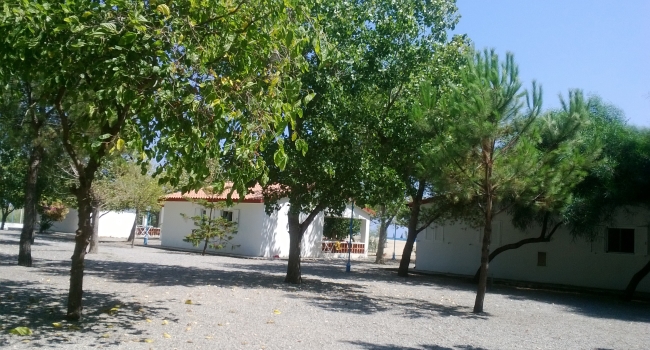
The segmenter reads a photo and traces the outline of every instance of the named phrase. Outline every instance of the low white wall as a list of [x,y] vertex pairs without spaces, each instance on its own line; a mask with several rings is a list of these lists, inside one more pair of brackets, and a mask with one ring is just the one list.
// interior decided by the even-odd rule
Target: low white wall
[[[112,212],[100,212],[100,217],[99,222],[98,233],[100,237],[107,237],[128,238],[132,228],[135,218],[135,211],[116,212],[110,211]],[[78,228],[78,211],[75,209],[71,209],[62,222],[54,222],[52,228],[49,230],[68,233],[74,233]]]
[[[605,240],[602,234],[597,241],[592,243],[580,238],[573,238],[566,227],[561,227],[553,236],[551,242],[527,244],[517,249],[507,251],[497,256],[489,266],[489,275],[497,278],[617,290],[623,290],[633,275],[650,260],[648,242],[648,213],[637,211],[630,214],[620,214],[615,221],[607,226],[612,227],[635,228],[635,254],[605,253]],[[481,231],[462,224],[443,226],[433,225],[418,235],[417,241],[416,270],[467,275],[474,275],[480,264]],[[539,236],[541,228],[533,228],[524,233],[514,228],[508,215],[504,214],[498,216],[493,224],[493,234],[490,249],[492,251],[503,245],[516,242],[522,239]],[[637,290],[650,293],[650,277],[646,277],[639,285]],[[546,266],[537,266],[538,252],[546,252]]]
[[107,237],[128,238],[132,230],[135,219],[135,211],[116,212],[110,211],[112,212],[101,212],[99,222],[98,233],[100,237]]
[[60,232],[70,233],[74,233],[78,228],[78,210],[71,208],[66,216],[63,221],[59,222],[54,222],[50,230]]

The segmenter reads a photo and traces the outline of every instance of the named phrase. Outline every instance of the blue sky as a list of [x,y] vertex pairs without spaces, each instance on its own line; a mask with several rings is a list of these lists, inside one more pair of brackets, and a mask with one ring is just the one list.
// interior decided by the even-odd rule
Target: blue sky
[[489,1],[469,0],[458,0],[457,5],[462,18],[453,33],[467,34],[478,49],[493,48],[503,57],[506,51],[514,53],[524,87],[530,87],[531,80],[537,80],[544,88],[544,108],[559,107],[558,93],[567,94],[569,88],[581,88],[586,94],[594,93],[623,110],[630,123],[639,126],[650,127],[650,0],[605,1],[601,0],[493,0]]

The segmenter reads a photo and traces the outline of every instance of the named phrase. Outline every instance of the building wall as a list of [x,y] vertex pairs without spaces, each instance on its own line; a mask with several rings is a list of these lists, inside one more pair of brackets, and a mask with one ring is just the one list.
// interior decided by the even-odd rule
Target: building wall
[[[240,203],[227,210],[234,211],[233,220],[238,222],[238,232],[230,242],[234,247],[229,246],[221,250],[221,252],[251,256],[264,256],[262,252],[268,248],[265,238],[269,238],[264,234],[265,230],[271,228],[274,224],[264,212],[264,205],[259,203]],[[189,217],[197,215],[202,207],[196,203],[181,201],[166,201],[164,207],[164,217],[161,229],[161,245],[167,247],[202,251],[203,245],[193,247],[191,243],[184,242],[183,238],[190,234],[195,225],[191,219],[182,217],[181,212]],[[215,250],[208,248],[211,252]]]
[[[110,211],[112,212],[101,212],[100,215],[98,233],[100,237],[109,237],[128,238],[134,223],[135,217],[135,211],[116,212]],[[70,209],[64,220],[60,222],[54,222],[51,230],[60,232],[73,233],[78,229],[78,211],[75,209]]]
[[[623,290],[633,275],[650,260],[648,243],[649,239],[648,227],[650,216],[648,212],[636,210],[628,213],[620,213],[608,227],[635,228],[635,253],[608,253],[605,249],[605,237],[606,227],[601,228],[603,233],[592,243],[582,238],[573,238],[566,227],[561,227],[553,236],[551,242],[530,244],[500,254],[489,264],[489,275],[496,278],[617,290]],[[433,225],[419,235],[417,241],[416,270],[465,275],[474,275],[480,264],[481,231],[460,223],[451,225]],[[513,228],[508,215],[498,215],[493,225],[493,234],[490,249],[492,251],[502,245],[516,242],[522,239],[540,236],[541,227],[531,228],[526,233]],[[638,287],[639,291],[650,292],[650,278],[646,277]],[[538,266],[538,252],[546,253],[546,266]]]
[[[250,256],[271,258],[277,256],[281,258],[289,257],[290,239],[288,225],[288,218],[289,202],[285,199],[279,202],[280,208],[270,215],[266,215],[263,203],[239,203],[232,208],[238,211],[238,232],[232,241],[232,245],[239,245],[233,249],[227,248],[221,252]],[[191,216],[195,215],[200,206],[190,202],[178,201],[166,201],[161,219],[161,245],[167,247],[202,251],[202,246],[194,247],[189,243],[183,241],[184,237],[188,235],[194,227],[192,220],[182,218],[181,213]],[[321,245],[324,220],[324,215],[321,211],[307,228],[303,236],[301,256],[307,258],[322,257]],[[356,211],[356,218],[367,219],[362,227],[362,236],[367,244],[369,228],[369,219]],[[368,256],[365,254],[359,256]]]
[[98,233],[100,237],[115,237],[127,239],[131,232],[136,217],[135,211],[116,212],[112,211],[108,212],[101,212],[99,222]]

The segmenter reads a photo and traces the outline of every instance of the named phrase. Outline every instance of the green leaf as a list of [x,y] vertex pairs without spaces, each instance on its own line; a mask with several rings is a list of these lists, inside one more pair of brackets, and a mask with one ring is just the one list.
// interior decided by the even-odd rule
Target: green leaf
[[279,170],[284,170],[286,166],[288,161],[288,157],[285,152],[283,148],[279,148],[274,154],[274,161],[276,165],[281,169]]
[[117,32],[117,28],[116,28],[115,24],[107,22],[105,23],[101,23],[100,26],[106,29],[110,32],[115,33]]
[[303,100],[304,105],[306,105],[314,98],[316,94],[315,93],[311,93],[307,95],[306,95]]
[[298,139],[295,141],[296,149],[300,151],[301,151],[303,156],[305,156],[308,150],[308,146],[307,142],[303,139]]
[[17,327],[12,329],[9,331],[12,335],[13,334],[21,336],[25,336],[32,335],[32,333],[33,333],[31,329],[27,327]]
[[99,139],[104,140],[108,139],[113,135],[109,134],[104,134],[100,136]]
[[157,11],[164,15],[166,17],[170,15],[170,10],[168,6],[164,4],[161,4],[157,6]]
[[132,32],[129,32],[120,38],[119,45],[125,46],[130,44],[134,42],[137,37],[137,34]]

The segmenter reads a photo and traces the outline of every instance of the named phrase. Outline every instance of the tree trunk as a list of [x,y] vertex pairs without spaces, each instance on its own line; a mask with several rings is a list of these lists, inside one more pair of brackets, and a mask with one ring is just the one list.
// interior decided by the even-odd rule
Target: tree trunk
[[301,253],[301,243],[304,231],[300,222],[300,213],[292,213],[290,209],[288,214],[288,218],[290,241],[289,259],[288,264],[287,273],[285,279],[285,283],[299,284],[302,282],[301,275],[301,265],[300,267],[301,259],[300,257]]
[[77,195],[79,222],[75,237],[75,246],[72,261],[70,281],[70,287],[68,299],[68,305],[67,318],[71,320],[80,320],[82,313],[83,278],[85,265],[84,261],[87,249],[93,232],[93,228],[91,222],[91,214],[93,210],[90,198],[90,186],[88,183],[84,184],[84,181],[80,181],[80,188],[76,189]]
[[638,285],[650,272],[650,260],[648,263],[636,273],[634,275],[630,281],[625,291],[624,298],[626,300],[632,300],[636,289]]
[[98,234],[99,222],[99,206],[92,206],[92,235],[88,251],[88,254],[98,254],[99,238]]
[[139,211],[140,210],[136,209],[135,218],[130,234],[127,240],[127,242],[132,242],[132,246],[135,239],[136,228],[139,216]]
[[488,142],[484,141],[482,146],[483,152],[483,164],[484,170],[483,187],[485,203],[484,214],[484,228],[481,252],[481,265],[479,271],[478,289],[473,310],[474,313],[482,313],[487,284],[490,251],[489,251],[492,229],[493,201],[493,192],[491,173],[492,175],[492,145]]
[[377,248],[375,264],[385,264],[384,255],[384,249],[386,244],[387,238],[387,221],[385,217],[386,215],[386,206],[381,204],[380,209],[380,223],[379,236]]
[[[555,225],[546,237],[547,224],[548,220],[546,217],[539,237],[523,239],[517,242],[504,245],[496,249],[490,253],[488,263],[490,263],[495,257],[504,252],[510,250],[516,249],[526,244],[550,242],[551,238],[556,231],[564,222],[560,222]],[[479,280],[480,268],[479,267],[476,272],[473,279],[477,284]]]
[[202,251],[202,256],[204,256],[206,252],[208,246],[209,240],[209,238],[206,238],[205,241],[204,247]]
[[408,228],[407,241],[404,248],[398,271],[398,276],[404,277],[408,277],[408,267],[409,269],[411,255],[414,243],[418,233],[417,227],[421,206],[421,202],[424,194],[425,186],[425,181],[420,180],[418,184],[418,189],[412,203],[409,220]]
[[43,153],[44,151],[43,147],[37,145],[33,147],[30,156],[27,172],[25,190],[25,200],[23,226],[20,237],[18,264],[22,266],[32,267],[31,247],[34,234],[34,230],[36,223],[37,213],[36,208],[38,200],[37,181]]
[[2,210],[2,217],[0,225],[0,230],[4,230],[5,228],[5,224],[7,220],[8,216],[11,213],[7,211]]

